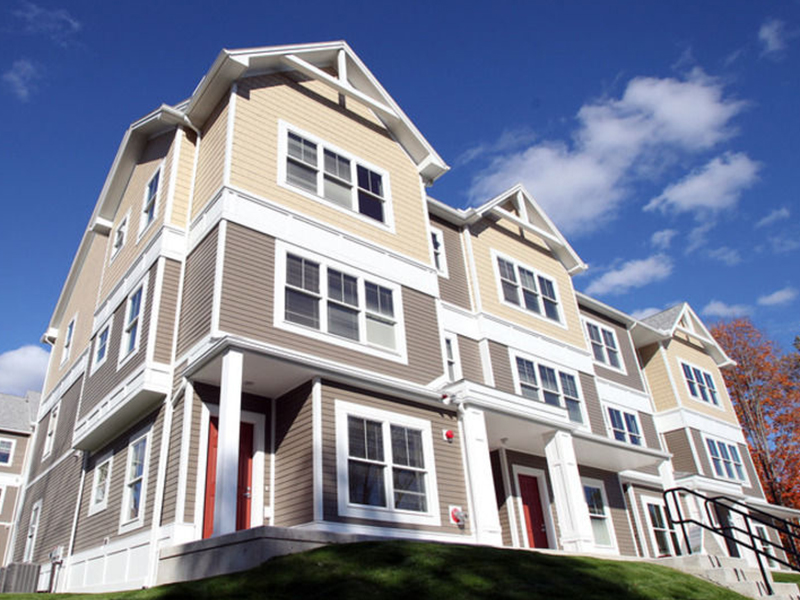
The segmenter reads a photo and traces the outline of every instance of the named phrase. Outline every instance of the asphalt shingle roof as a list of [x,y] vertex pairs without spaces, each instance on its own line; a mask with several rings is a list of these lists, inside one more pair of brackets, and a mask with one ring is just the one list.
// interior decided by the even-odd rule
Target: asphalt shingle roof
[[642,319],[643,322],[650,326],[661,330],[670,331],[674,325],[684,307],[684,304],[679,304],[663,311]]
[[28,432],[32,430],[37,414],[40,398],[40,394],[35,392],[29,392],[23,397],[0,393],[0,429]]

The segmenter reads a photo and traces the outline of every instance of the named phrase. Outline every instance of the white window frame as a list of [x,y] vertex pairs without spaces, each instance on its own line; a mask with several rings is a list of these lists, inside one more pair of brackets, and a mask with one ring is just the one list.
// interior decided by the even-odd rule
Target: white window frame
[[[278,185],[317,202],[322,201],[325,205],[374,226],[394,232],[393,206],[389,173],[385,170],[302,129],[279,119]],[[316,172],[316,192],[312,192],[289,182],[287,177],[288,141],[289,132],[317,145],[317,162],[314,168]],[[345,207],[324,196],[324,153],[326,149],[350,161],[351,170],[350,181],[352,201],[350,207]],[[381,176],[383,190],[382,205],[384,220],[380,221],[358,211],[358,190],[357,169],[359,165]]]
[[7,489],[6,485],[4,485],[0,484],[0,514],[2,514],[7,491]]
[[[503,305],[514,309],[526,315],[532,316],[545,322],[567,329],[564,311],[564,304],[561,299],[561,295],[558,284],[555,278],[516,259],[491,249],[492,264],[495,275],[499,302]],[[503,288],[503,279],[501,275],[499,263],[500,259],[511,264],[514,268],[516,279],[515,283],[517,292],[518,303],[514,303],[506,299]],[[540,312],[525,307],[525,301],[522,292],[523,287],[520,275],[520,268],[532,273],[534,277],[536,288],[524,288],[535,292]],[[541,288],[540,278],[546,280],[552,285],[555,298],[556,309],[558,313],[558,319],[553,319],[547,316]]]
[[64,345],[62,350],[61,365],[67,362],[71,353],[71,349],[74,343],[74,338],[77,319],[77,314],[69,321],[65,332]]
[[[305,250],[281,243],[277,243],[276,247],[274,316],[274,325],[278,328],[382,358],[408,364],[405,334],[405,322],[401,287],[382,278]],[[285,316],[285,293],[287,282],[287,255],[293,255],[319,264],[319,294],[308,293],[309,296],[319,297],[319,328],[315,328],[287,320]],[[328,332],[328,288],[328,268],[357,279],[358,291],[358,306],[352,308],[358,311],[359,327],[359,340],[353,340]],[[367,282],[390,290],[392,295],[395,347],[391,348],[367,341],[367,315],[365,287]]]
[[[337,455],[338,511],[340,516],[368,519],[397,523],[441,526],[436,469],[433,446],[432,429],[430,421],[371,407],[339,400],[335,400],[336,444]],[[384,486],[387,502],[387,507],[360,505],[349,502],[349,490],[348,467],[349,455],[348,420],[350,416],[376,421],[382,424],[385,463],[384,476]],[[396,425],[421,431],[423,449],[427,511],[421,512],[392,508],[393,501],[393,492],[390,425]]]
[[[134,286],[132,290],[127,296],[125,302],[122,330],[120,333],[120,342],[118,364],[118,369],[139,352],[143,326],[143,318],[146,308],[148,275],[146,274],[140,283]],[[134,346],[132,350],[126,351],[129,346],[130,338],[130,322],[129,324],[131,306],[133,297],[141,290],[141,297],[139,305],[139,313],[137,318],[138,322],[136,328]]]
[[[92,359],[91,374],[95,374],[93,373],[107,361],[111,348],[111,341],[113,320],[113,316],[99,329],[94,341],[92,348]],[[98,354],[101,337],[104,331],[107,331],[105,347],[105,352],[102,358],[98,359]]]
[[32,505],[29,519],[29,523],[26,535],[26,541],[23,556],[23,562],[31,562],[34,554],[36,541],[40,527],[43,500],[41,498]]
[[[116,257],[117,257],[127,241],[129,232],[130,214],[130,210],[125,216],[114,230],[111,237],[111,252],[109,260],[109,263],[113,262]],[[119,244],[116,243],[120,240]]]
[[[93,481],[89,505],[88,514],[91,515],[101,512],[107,508],[113,465],[114,453],[110,451],[96,459],[93,471]],[[96,501],[96,493],[99,487],[100,481],[100,470],[102,466],[108,464],[106,481],[104,483],[104,494],[103,499],[99,502]]]
[[[642,510],[651,545],[652,553],[652,558],[659,558],[657,541],[654,528],[648,508],[648,504],[652,504],[657,506],[661,509],[666,528],[668,542],[671,548],[673,557],[685,554],[685,549],[681,545],[681,541],[674,526],[670,524],[667,514],[666,504],[662,498],[642,494],[640,498],[642,506]],[[676,534],[673,538],[671,534]]]
[[[139,218],[139,229],[137,239],[137,244],[152,224],[156,222],[158,218],[158,212],[160,207],[162,191],[164,185],[163,176],[163,162],[158,165],[153,173],[148,179],[143,192],[142,203]],[[153,206],[153,218],[148,221],[146,217],[150,203],[148,194],[151,184],[156,177],[158,178],[157,188],[152,202]]]
[[[143,526],[145,517],[151,448],[151,439],[152,425],[148,425],[131,436],[128,441],[126,455],[124,480],[120,515],[119,534],[128,532]],[[130,487],[134,482],[130,478],[133,459],[133,448],[140,440],[145,440],[145,448],[143,469],[141,479],[141,485],[139,509],[137,516],[132,519],[127,517],[130,507]]]
[[[685,360],[679,360],[680,370],[686,385],[687,391],[690,397],[695,400],[714,407],[722,409],[720,390],[712,373]],[[693,376],[690,382],[685,371],[686,368],[690,369]],[[699,371],[704,381],[698,384],[696,378]],[[709,396],[709,400],[703,399],[703,390]],[[708,386],[709,378],[714,387]],[[691,391],[694,384],[696,391]],[[712,394],[709,390],[713,390]]]
[[[607,432],[610,439],[641,448],[646,448],[646,442],[639,417],[638,412],[630,409],[604,403],[604,415],[606,422]],[[629,424],[627,420],[628,415],[633,417],[638,432],[636,435],[640,441],[638,445],[631,440],[633,435],[628,426]],[[623,429],[618,429],[614,427],[613,421],[611,415],[611,410],[619,412],[623,422]],[[615,432],[620,431],[624,433],[625,440],[617,439]]]
[[[463,375],[460,356],[458,340],[457,334],[449,332],[445,332],[443,338],[443,357],[445,368],[445,377],[448,382],[454,382],[463,379]],[[451,355],[448,355],[448,341],[451,352]],[[450,375],[451,365],[452,363],[452,379]]]
[[[599,488],[603,500],[604,516],[605,522],[608,528],[611,545],[600,545],[594,539],[594,531],[592,528],[593,538],[593,545],[597,551],[604,552],[618,553],[617,540],[610,507],[604,481],[592,478],[585,477],[581,477],[582,491],[585,486]],[[585,491],[583,500],[588,509],[585,498]],[[591,513],[589,513],[591,521]]]
[[[736,483],[748,487],[750,484],[744,457],[737,443],[723,440],[719,438],[703,435],[704,443],[704,448],[712,471],[711,476],[715,478]],[[722,474],[718,473],[714,462],[715,458],[712,453],[709,442],[711,442],[717,446],[718,458]],[[729,463],[734,474],[733,478],[727,475],[727,470],[726,463]],[[719,449],[719,445],[724,445],[724,452],[728,454],[729,459],[725,459]],[[739,458],[739,463],[734,462],[732,450]],[[743,478],[738,478],[737,463],[740,468]]]
[[58,401],[51,410],[48,419],[48,423],[45,435],[41,460],[43,461],[51,455],[53,449],[56,436],[60,411],[60,401]]
[[[445,278],[449,277],[443,230],[432,225],[430,226],[431,240],[431,247],[432,263],[437,270],[438,275]],[[438,253],[437,250],[437,244],[438,246]]]
[[[595,363],[601,365],[605,368],[625,374],[628,374],[617,334],[612,327],[595,320],[584,317],[581,318],[584,326],[584,335]],[[603,356],[602,360],[597,358],[594,349],[594,344],[589,331],[590,326],[596,327],[600,333],[602,343],[601,347]],[[609,333],[612,337],[618,359],[619,366],[614,366],[609,359],[609,348],[604,334]]]
[[0,467],[10,467],[13,463],[14,456],[16,445],[17,440],[13,438],[4,437],[0,437],[0,443],[6,442],[10,443],[9,455],[7,461],[0,461]]

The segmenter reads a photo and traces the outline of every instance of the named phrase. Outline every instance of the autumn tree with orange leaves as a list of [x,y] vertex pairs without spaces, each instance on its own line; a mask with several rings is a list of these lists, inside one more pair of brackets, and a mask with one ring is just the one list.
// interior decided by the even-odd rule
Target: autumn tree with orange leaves
[[723,370],[724,379],[746,438],[767,498],[771,503],[800,509],[800,342],[796,339],[794,352],[782,353],[776,343],[768,338],[746,317],[716,324],[710,328],[712,335],[737,365]]

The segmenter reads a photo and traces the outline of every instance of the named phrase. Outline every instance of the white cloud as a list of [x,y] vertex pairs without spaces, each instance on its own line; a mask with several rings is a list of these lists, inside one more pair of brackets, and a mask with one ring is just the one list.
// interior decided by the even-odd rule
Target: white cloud
[[770,294],[759,297],[757,301],[759,305],[766,306],[772,306],[786,304],[794,300],[798,295],[798,290],[792,287],[786,287]]
[[666,279],[672,273],[673,267],[672,261],[666,254],[657,254],[645,259],[631,260],[624,263],[619,267],[605,273],[590,283],[586,290],[587,295],[616,295],[624,293],[631,289],[642,287],[651,283]]
[[704,316],[724,318],[735,318],[745,316],[751,313],[751,309],[749,306],[740,304],[734,305],[729,305],[721,301],[716,300],[712,300],[701,311]]
[[687,244],[685,252],[689,254],[693,252],[707,243],[707,233],[713,228],[715,224],[713,221],[709,220],[693,228],[687,236]]
[[787,44],[786,39],[785,26],[784,22],[778,19],[769,19],[760,26],[758,34],[758,38],[761,45],[761,56],[765,56],[776,57],[780,56],[785,49]]
[[665,250],[669,248],[672,240],[678,233],[678,231],[673,229],[665,229],[653,233],[651,237],[651,245],[658,250]]
[[22,21],[22,32],[29,34],[44,34],[60,46],[68,46],[72,37],[82,29],[82,24],[64,9],[46,9],[27,1],[22,1],[17,10],[12,11],[13,15]]
[[740,263],[742,260],[741,256],[738,250],[730,248],[726,246],[723,246],[709,251],[708,254],[710,258],[721,262],[729,266],[734,266]]
[[720,211],[734,207],[743,191],[752,186],[756,181],[760,165],[743,153],[727,153],[715,158],[702,167],[694,171],[678,182],[667,187],[661,195],[651,200],[644,208],[649,211],[659,209],[663,212],[670,210],[678,213],[691,212],[706,214]]
[[785,207],[774,210],[758,221],[755,225],[756,228],[764,227],[785,219],[789,218],[791,214],[789,210]]
[[36,88],[35,83],[41,76],[39,71],[35,65],[29,60],[25,59],[21,59],[14,62],[11,68],[2,74],[2,79],[4,83],[20,101],[25,102],[29,99],[30,95]]
[[484,155],[494,155],[505,152],[516,150],[533,142],[537,136],[533,131],[527,128],[522,128],[514,130],[505,130],[495,142],[491,143],[482,143],[468,149],[459,156],[455,161],[455,166],[462,166]]
[[49,355],[47,351],[36,345],[28,345],[0,354],[0,392],[16,395],[21,395],[28,391],[40,391],[42,386],[47,367]]
[[640,320],[658,313],[662,311],[662,309],[654,307],[650,307],[646,308],[633,310],[630,314],[634,319]]
[[790,237],[779,235],[768,239],[769,244],[773,252],[777,254],[782,254],[797,250],[800,246],[800,240],[796,237]]

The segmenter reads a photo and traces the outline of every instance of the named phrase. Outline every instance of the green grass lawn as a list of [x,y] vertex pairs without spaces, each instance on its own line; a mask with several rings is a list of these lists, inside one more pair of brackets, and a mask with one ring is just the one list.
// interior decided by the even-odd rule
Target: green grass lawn
[[131,592],[97,595],[7,595],[2,600],[44,600],[48,598],[108,598],[131,600],[215,599],[302,600],[314,598],[368,600],[450,600],[473,599],[511,600],[560,600],[743,600],[743,596],[671,569],[647,563],[615,561],[534,553],[483,547],[399,541],[330,546],[299,554],[276,558],[255,569],[237,574]]
[[794,572],[775,571],[772,574],[775,582],[793,583],[800,585],[800,573]]

